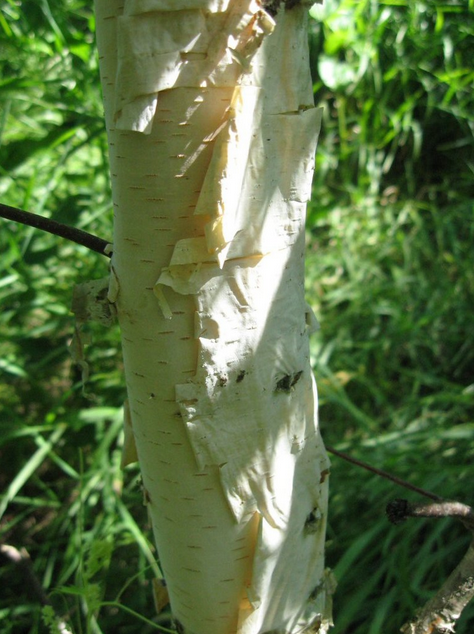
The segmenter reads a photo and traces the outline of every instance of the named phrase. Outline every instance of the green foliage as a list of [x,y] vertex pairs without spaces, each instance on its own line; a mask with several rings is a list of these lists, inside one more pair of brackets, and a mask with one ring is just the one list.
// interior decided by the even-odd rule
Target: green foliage
[[[322,326],[311,346],[321,403],[320,418],[327,442],[439,494],[468,502],[474,446],[473,398],[474,332],[471,326],[474,287],[472,58],[473,4],[452,0],[328,1],[312,10],[310,41],[316,101],[325,107],[312,204],[309,210],[307,293]],[[74,329],[70,306],[74,284],[107,275],[107,260],[60,239],[0,220],[0,459],[0,528],[2,541],[27,548],[38,579],[53,604],[42,608],[16,565],[0,561],[0,617],[4,634],[55,632],[62,620],[72,632],[153,632],[157,625],[141,617],[153,615],[151,578],[159,575],[150,543],[137,468],[120,469],[122,403],[125,398],[117,329],[92,324],[85,327],[93,344],[85,348],[91,376],[83,396],[80,370],[73,366],[68,350]],[[0,7],[0,200],[42,214],[110,239],[112,218],[91,4],[85,0],[7,0]],[[393,634],[440,585],[468,547],[468,536],[454,521],[414,521],[392,528],[383,515],[387,501],[406,494],[392,484],[333,458],[327,558],[340,583],[335,600],[335,634]],[[472,608],[462,618],[457,634],[471,632],[474,620]]]
[[42,609],[41,615],[43,623],[47,628],[49,634],[61,634],[59,625],[57,617],[52,606],[50,605],[45,605]]
[[[469,486],[474,448],[474,382],[474,332],[471,325],[474,302],[473,160],[474,112],[472,49],[474,26],[472,8],[463,2],[389,0],[365,2],[327,0],[313,9],[310,38],[316,101],[324,106],[324,120],[308,223],[307,293],[322,326],[312,343],[312,357],[320,394],[320,420],[327,443],[445,497],[472,503]],[[331,491],[327,557],[340,583],[334,600],[335,634],[393,634],[440,585],[467,550],[470,535],[453,521],[411,521],[392,528],[383,516],[386,503],[395,497],[417,497],[334,457],[332,461]],[[474,609],[465,611],[456,632],[472,632]]]

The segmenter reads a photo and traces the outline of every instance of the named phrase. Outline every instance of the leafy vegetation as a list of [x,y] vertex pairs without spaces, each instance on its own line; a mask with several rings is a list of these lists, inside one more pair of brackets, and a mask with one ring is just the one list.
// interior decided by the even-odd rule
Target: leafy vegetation
[[[469,486],[474,446],[473,403],[474,332],[470,321],[474,297],[473,202],[473,70],[469,48],[473,40],[472,6],[454,2],[361,2],[328,0],[312,10],[311,43],[316,100],[325,106],[322,139],[318,150],[314,194],[309,216],[308,295],[322,324],[311,350],[321,398],[320,418],[327,443],[446,497],[472,502]],[[390,527],[384,519],[385,504],[395,497],[416,497],[333,457],[328,559],[340,583],[335,599],[336,634],[394,633],[443,581],[468,548],[469,536],[452,522],[412,521],[402,526]],[[474,612],[471,608],[457,628],[459,633],[472,631]]]
[[[469,503],[474,449],[473,401],[474,333],[471,324],[474,301],[473,148],[472,42],[474,5],[471,1],[330,0],[311,10],[310,43],[316,102],[324,106],[324,121],[308,223],[307,293],[322,326],[313,341],[312,356],[320,393],[322,428],[328,443],[436,493]],[[106,259],[39,231],[0,221],[0,380],[1,543],[27,548],[33,569],[52,605],[42,608],[19,566],[0,553],[0,617],[5,634],[55,632],[63,618],[75,634],[107,632],[153,632],[154,626],[139,619],[137,613],[153,619],[151,579],[158,576],[136,467],[120,471],[121,407],[125,396],[117,330],[89,325],[86,355],[92,370],[86,397],[68,351],[74,328],[70,307],[74,284],[107,275]],[[6,0],[0,8],[0,200],[88,230],[107,239],[111,236],[111,211],[97,62],[93,46],[94,19],[89,1],[81,0]],[[388,524],[383,511],[388,500],[406,495],[392,484],[333,457],[327,560],[340,582],[335,599],[335,634],[392,634],[438,588],[468,547],[469,535],[453,521],[413,520],[394,528]],[[474,611],[471,607],[462,617],[457,634],[473,631]]]

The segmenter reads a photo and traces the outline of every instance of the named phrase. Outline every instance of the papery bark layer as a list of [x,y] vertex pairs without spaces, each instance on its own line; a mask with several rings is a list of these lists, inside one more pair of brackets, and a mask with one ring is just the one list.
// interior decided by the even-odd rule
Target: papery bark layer
[[275,23],[256,0],[96,0],[98,42],[110,154],[114,216],[114,247],[109,298],[115,303],[121,328],[129,407],[126,456],[138,456],[159,558],[167,582],[173,613],[185,631],[194,634],[254,634],[326,630],[331,619],[328,610],[331,579],[324,571],[328,460],[318,431],[316,390],[310,366],[308,338],[316,322],[304,299],[304,217],[310,190],[321,113],[313,106],[306,40],[305,10],[280,11]]

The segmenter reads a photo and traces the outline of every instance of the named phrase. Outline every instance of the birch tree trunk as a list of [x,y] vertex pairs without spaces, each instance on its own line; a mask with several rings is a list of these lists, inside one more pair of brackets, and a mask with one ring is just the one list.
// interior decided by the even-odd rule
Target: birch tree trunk
[[121,329],[128,398],[125,432],[124,465],[138,457],[157,548],[178,630],[189,634],[294,634],[305,631],[326,632],[329,625],[328,575],[324,571],[328,460],[318,431],[316,390],[309,361],[308,337],[316,322],[304,299],[304,212],[309,195],[321,112],[313,104],[307,49],[306,7],[280,8],[274,20],[257,0],[96,0],[97,34],[110,156],[115,228],[109,300],[115,303]]

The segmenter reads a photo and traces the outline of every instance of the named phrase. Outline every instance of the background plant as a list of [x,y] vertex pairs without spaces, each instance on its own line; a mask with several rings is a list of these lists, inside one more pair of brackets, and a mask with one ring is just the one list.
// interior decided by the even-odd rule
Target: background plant
[[[472,51],[474,23],[472,2],[328,1],[312,10],[310,39],[315,98],[324,108],[324,121],[308,223],[307,293],[322,326],[311,348],[321,401],[320,417],[327,442],[443,496],[469,502],[474,448],[473,400],[474,334],[471,311],[474,304],[473,141]],[[87,358],[92,370],[86,398],[67,349],[74,329],[69,308],[74,284],[108,274],[106,259],[38,231],[4,222],[0,234],[0,433],[1,541],[28,548],[34,568],[58,615],[64,615],[73,632],[108,632],[120,625],[121,633],[153,631],[134,616],[107,603],[117,600],[138,613],[153,616],[150,580],[157,572],[148,536],[137,469],[120,470],[121,408],[124,398],[118,331],[90,324]],[[7,0],[0,8],[0,192],[1,202],[35,211],[110,239],[112,218],[91,6],[84,0]],[[393,634],[445,579],[467,548],[469,536],[452,521],[413,520],[392,528],[383,515],[387,501],[404,494],[391,484],[333,458],[328,557],[340,584],[335,598],[336,634]],[[6,634],[45,632],[37,597],[31,595],[17,567],[2,558],[0,616]],[[458,626],[459,634],[472,631],[474,610],[467,610]]]

